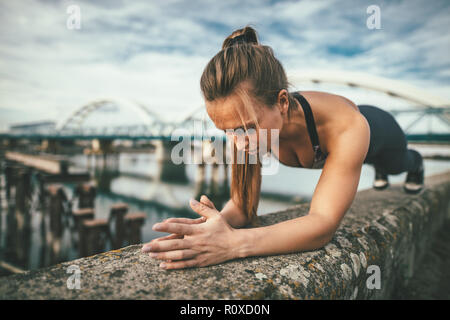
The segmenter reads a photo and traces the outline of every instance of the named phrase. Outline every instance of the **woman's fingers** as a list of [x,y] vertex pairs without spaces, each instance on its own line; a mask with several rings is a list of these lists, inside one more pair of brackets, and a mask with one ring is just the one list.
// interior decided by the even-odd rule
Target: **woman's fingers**
[[190,235],[194,233],[196,225],[183,224],[181,223],[168,223],[162,222],[164,223],[158,223],[153,226],[153,230],[157,231],[162,232],[172,233],[182,235]]
[[192,224],[196,224],[201,223],[206,221],[207,220],[203,217],[201,217],[196,219],[184,218],[170,218],[163,221],[165,224],[166,222],[173,223],[179,223]]
[[185,249],[183,250],[176,250],[164,252],[151,252],[149,255],[150,257],[161,260],[172,260],[170,261],[177,260],[182,260],[191,259],[195,257],[198,253],[199,252],[191,249]]
[[145,252],[159,252],[175,250],[190,248],[190,245],[188,240],[184,239],[172,239],[164,241],[163,241],[146,244],[142,247],[142,251]]
[[[157,241],[173,239],[175,237],[183,237],[183,235],[189,233],[183,233],[168,231],[169,230],[177,230],[182,229],[188,232],[192,229],[185,228],[181,228],[183,227],[177,225],[184,224],[190,225],[199,224],[205,222],[208,216],[204,214],[199,218],[195,219],[187,218],[169,218],[165,220],[161,223],[158,223],[153,226],[153,230],[157,231],[174,233],[179,235],[171,235],[163,237],[158,238],[151,241]],[[196,210],[205,211],[201,208],[217,211],[213,203],[203,194],[201,198],[202,203],[199,203],[199,208]],[[169,227],[167,224],[175,224]]]
[[204,204],[213,209],[216,209],[212,201],[210,201],[208,197],[204,195],[202,195],[200,199],[200,202]]
[[160,266],[161,268],[166,269],[175,269],[188,268],[198,266],[199,262],[194,258],[195,259],[184,260],[172,261],[170,262],[166,261],[161,263]]
[[183,239],[184,237],[184,235],[174,234],[173,234],[166,236],[157,238],[152,240],[153,241],[149,241],[151,242],[149,243],[162,241],[164,240],[179,239]]
[[191,199],[190,202],[191,207],[195,212],[204,217],[208,219],[213,217],[219,214],[219,212],[215,209],[213,209],[206,205],[202,203],[195,200],[196,199]]
[[[206,221],[206,217],[201,217],[196,219],[184,218],[173,218],[165,219],[163,223],[192,224],[197,224],[202,223]],[[163,241],[175,239],[183,239],[185,235],[181,234],[173,233],[172,234],[165,236],[153,239],[147,244]]]

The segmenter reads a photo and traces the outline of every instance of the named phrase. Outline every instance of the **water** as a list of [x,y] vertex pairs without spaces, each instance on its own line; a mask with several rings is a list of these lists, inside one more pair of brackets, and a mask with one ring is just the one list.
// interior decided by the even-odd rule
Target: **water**
[[[95,202],[95,218],[108,218],[111,205],[122,201],[129,205],[129,212],[142,211],[148,216],[142,229],[142,239],[144,243],[161,236],[166,235],[152,230],[154,224],[170,217],[184,217],[195,218],[199,216],[188,207],[188,200],[194,196],[197,165],[187,165],[186,170],[189,182],[185,184],[165,183],[155,179],[159,169],[153,154],[121,154],[119,160],[118,173],[104,172],[95,172],[95,179],[97,186],[97,196]],[[304,201],[310,201],[316,185],[319,181],[322,170],[312,170],[288,167],[280,164],[277,175],[263,175],[261,190],[262,194],[259,206],[259,215],[285,209],[294,204]],[[41,212],[37,209],[32,215],[32,232],[28,249],[29,258],[21,267],[27,269],[35,269],[51,264],[46,257],[45,238],[40,233]],[[69,231],[65,230],[62,241],[62,249],[61,262],[79,258],[77,250],[73,247]],[[426,176],[450,170],[450,161],[425,160],[424,164]],[[372,166],[364,164],[357,190],[371,188],[375,173]],[[6,244],[6,212],[7,208],[3,208],[0,228],[0,260],[8,260]],[[400,183],[406,179],[406,172],[401,174],[388,176],[391,184]],[[86,156],[74,156],[73,160],[79,168],[86,168]],[[64,188],[67,195],[71,199],[75,185],[65,183]],[[210,177],[211,172],[207,171],[205,176]],[[105,250],[112,249],[108,245]],[[220,172],[223,178],[222,169]]]

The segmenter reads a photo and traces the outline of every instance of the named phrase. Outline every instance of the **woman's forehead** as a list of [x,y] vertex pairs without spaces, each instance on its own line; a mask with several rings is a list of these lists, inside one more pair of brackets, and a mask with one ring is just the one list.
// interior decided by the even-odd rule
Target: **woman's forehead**
[[[241,126],[245,123],[254,122],[254,117],[251,111],[249,112],[241,99],[237,96],[233,95],[225,99],[224,98],[209,102],[206,103],[206,109],[208,114],[213,122],[215,123],[216,127],[222,130],[229,129],[233,129]],[[248,107],[253,108],[256,117],[258,115],[259,107],[252,103]]]

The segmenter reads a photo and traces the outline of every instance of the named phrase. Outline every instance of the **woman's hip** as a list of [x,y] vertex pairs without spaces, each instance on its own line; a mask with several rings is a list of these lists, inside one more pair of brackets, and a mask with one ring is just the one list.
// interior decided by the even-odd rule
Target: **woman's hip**
[[369,160],[374,158],[381,153],[388,150],[407,150],[407,142],[406,137],[402,129],[393,116],[388,112],[375,106],[369,105],[358,105],[359,110],[369,123],[371,133],[369,149],[366,160]]

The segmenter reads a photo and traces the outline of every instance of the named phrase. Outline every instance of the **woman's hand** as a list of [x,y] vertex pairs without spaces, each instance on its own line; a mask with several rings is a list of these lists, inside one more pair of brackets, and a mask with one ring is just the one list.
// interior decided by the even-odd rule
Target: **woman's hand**
[[[168,223],[193,224],[197,224],[202,223],[206,221],[206,218],[202,217],[196,219],[184,218],[170,218],[163,221],[161,222],[164,223]],[[153,243],[166,240],[175,239],[183,239],[184,235],[180,234],[170,234],[170,235],[157,238],[154,239],[150,241],[147,245],[151,245]]]
[[175,269],[191,267],[200,267],[215,264],[235,258],[233,243],[235,239],[235,229],[233,229],[213,206],[205,205],[205,201],[199,202],[192,199],[190,203],[192,209],[207,220],[203,223],[180,223],[167,221],[154,225],[153,229],[157,231],[172,233],[172,235],[165,237],[164,241],[154,241],[146,245],[142,248],[143,252],[150,252],[150,256],[157,259],[166,260],[166,262],[161,263],[160,267],[167,269]]
[[[196,219],[184,218],[170,218],[163,221],[164,223],[167,222],[177,223],[194,224],[202,223],[206,221],[206,217],[201,217]],[[157,238],[152,240],[142,248],[144,252],[148,252],[147,248],[156,242],[161,241],[175,239],[183,239],[185,235],[175,234],[170,234],[170,235]],[[213,209],[215,209],[213,202],[208,199],[205,195],[201,195],[200,202],[208,206]],[[171,260],[167,260],[167,262],[171,262]]]
[[[196,219],[184,218],[170,218],[163,221],[164,223],[168,222],[175,223],[196,224],[205,222],[206,218],[202,216],[202,217]],[[149,245],[155,242],[166,240],[175,239],[183,239],[185,235],[173,234],[172,234],[167,236],[161,237],[152,240],[147,244]],[[210,201],[205,195],[201,195],[200,202],[213,209],[216,209],[212,201]]]

